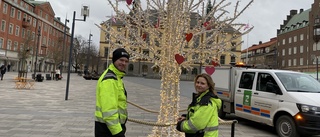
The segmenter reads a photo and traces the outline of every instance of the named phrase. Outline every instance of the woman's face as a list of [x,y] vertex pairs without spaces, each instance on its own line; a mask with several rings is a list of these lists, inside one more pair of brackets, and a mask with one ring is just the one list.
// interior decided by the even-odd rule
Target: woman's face
[[198,77],[198,79],[197,79],[195,84],[195,88],[198,93],[200,93],[204,92],[209,89],[208,83],[207,83],[206,79],[202,77]]

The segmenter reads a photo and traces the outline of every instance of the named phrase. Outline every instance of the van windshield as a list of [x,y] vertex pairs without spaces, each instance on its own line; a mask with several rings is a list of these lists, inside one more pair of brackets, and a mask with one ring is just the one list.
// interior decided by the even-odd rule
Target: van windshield
[[300,73],[281,72],[276,72],[278,73],[275,73],[288,92],[311,92],[320,93],[320,82],[319,82],[314,78],[313,77],[306,74]]

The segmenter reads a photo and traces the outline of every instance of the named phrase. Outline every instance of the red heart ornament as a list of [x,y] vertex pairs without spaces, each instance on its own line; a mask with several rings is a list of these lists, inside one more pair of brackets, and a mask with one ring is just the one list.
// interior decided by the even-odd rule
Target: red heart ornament
[[193,35],[192,33],[187,33],[186,36],[186,41],[188,42],[192,39]]
[[219,63],[215,61],[212,61],[212,64],[214,67],[219,65]]
[[205,30],[210,30],[211,29],[210,22],[206,22],[202,25],[207,29]]
[[131,5],[131,4],[133,0],[126,0],[127,4],[130,5]]
[[145,40],[147,36],[147,34],[145,32],[142,36],[142,39]]
[[179,54],[175,54],[175,60],[176,60],[178,64],[180,64],[184,61],[184,57]]
[[212,75],[215,71],[215,67],[213,66],[206,66],[205,69],[206,73],[210,75]]

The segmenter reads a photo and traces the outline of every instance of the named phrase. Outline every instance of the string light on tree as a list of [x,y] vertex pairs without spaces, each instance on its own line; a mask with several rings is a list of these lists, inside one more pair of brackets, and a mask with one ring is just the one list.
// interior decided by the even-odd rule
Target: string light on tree
[[[118,9],[117,1],[112,0],[108,0],[116,14],[116,19],[120,21],[124,22],[125,33],[120,33],[116,31],[111,31],[112,37],[115,41],[111,41],[111,45],[118,46],[124,46],[131,54],[135,59],[140,58],[146,59],[154,63],[153,67],[158,67],[161,78],[160,98],[161,97],[160,111],[158,115],[157,123],[170,123],[175,122],[179,114],[180,89],[179,85],[181,72],[181,68],[191,69],[193,64],[196,62],[209,65],[218,66],[218,58],[222,54],[232,53],[235,46],[240,46],[242,43],[241,37],[251,31],[253,27],[244,29],[246,24],[242,23],[236,23],[236,19],[252,4],[253,0],[246,4],[244,8],[239,9],[239,1],[236,1],[235,5],[224,0],[209,2],[205,5],[206,0],[167,0],[163,1],[155,0],[146,0],[146,7],[141,7],[140,0],[127,0],[127,6],[130,12],[126,14],[123,9]],[[148,136],[153,137],[167,136],[179,137],[184,135],[175,130],[175,125],[165,127],[154,127],[152,133]],[[143,54],[140,49],[149,49],[150,55]],[[227,7],[234,7],[232,14],[225,10]],[[115,42],[121,40],[121,44]],[[215,71],[211,70],[212,74]],[[200,13],[196,11],[203,11]]]

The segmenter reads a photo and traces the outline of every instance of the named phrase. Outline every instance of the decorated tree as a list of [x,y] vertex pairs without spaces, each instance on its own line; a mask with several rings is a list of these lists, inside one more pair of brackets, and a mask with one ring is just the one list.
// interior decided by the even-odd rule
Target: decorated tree
[[[182,68],[192,69],[192,64],[198,63],[216,66],[217,65],[221,54],[227,54],[234,55],[233,51],[234,47],[241,46],[242,42],[241,37],[249,32],[252,28],[247,29],[245,24],[236,22],[236,20],[248,7],[253,1],[253,0],[246,4],[243,8],[239,9],[239,0],[235,3],[232,15],[226,10],[232,3],[224,0],[209,2],[202,0],[146,0],[146,6],[141,6],[140,0],[126,0],[129,13],[124,12],[124,10],[118,8],[118,1],[108,0],[116,13],[116,15],[113,20],[119,20],[123,22],[125,31],[119,32],[115,31],[111,31],[112,39],[116,39],[116,41],[111,41],[111,46],[123,46],[133,55],[132,59],[146,59],[154,63],[154,67],[160,68],[159,74],[161,75],[161,88],[160,92],[161,102],[157,123],[170,123],[174,123],[179,114],[179,105],[180,95],[179,82]],[[153,132],[150,136],[182,136],[175,130],[175,126],[172,124],[170,126],[160,127],[154,127]],[[214,67],[208,67],[207,72],[212,74],[214,71]],[[148,49],[151,54],[144,54],[140,49]]]

